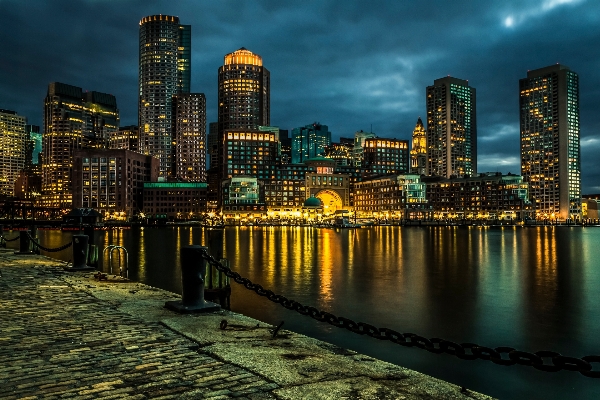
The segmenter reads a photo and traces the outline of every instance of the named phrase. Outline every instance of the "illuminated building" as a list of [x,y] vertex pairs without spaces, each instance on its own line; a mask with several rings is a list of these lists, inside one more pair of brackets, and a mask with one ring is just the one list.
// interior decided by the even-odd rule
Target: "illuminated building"
[[291,163],[292,156],[291,155],[291,147],[292,145],[291,138],[288,130],[280,130],[279,141],[280,139],[280,156],[282,164],[286,164]]
[[190,182],[206,182],[207,178],[206,171],[206,102],[205,95],[201,93],[187,93],[174,95],[172,100],[173,130],[172,138],[173,140],[173,153],[172,176],[176,177],[178,180]]
[[157,181],[160,162],[156,158],[124,149],[97,149],[89,148],[75,151],[73,157],[73,208],[93,208],[102,213],[107,218],[126,219],[140,212],[142,208],[144,182]]
[[474,177],[462,178],[425,177],[421,179],[427,184],[427,199],[434,212],[437,219],[523,219],[531,214],[531,204],[528,198],[529,185],[519,175],[503,175],[499,173],[492,174],[480,174]]
[[358,167],[362,166],[363,156],[363,147],[366,139],[375,138],[376,134],[372,132],[364,132],[361,130],[355,133],[354,140],[353,155],[354,161],[354,165]]
[[255,177],[262,180],[274,178],[274,170],[278,161],[278,142],[274,133],[254,130],[230,130],[225,132],[224,143],[224,157],[227,161],[224,165],[223,177],[230,178],[239,175]]
[[98,92],[83,92],[81,88],[61,83],[50,83],[44,105],[44,122],[42,158],[42,201],[44,206],[52,207],[71,208],[73,152],[78,149],[89,148],[104,148],[108,146],[109,140],[118,130],[119,124],[119,114],[115,97],[111,95]]
[[180,25],[178,17],[165,15],[153,15],[142,18],[140,22],[139,41],[139,85],[138,124],[140,128],[140,152],[157,157],[160,161],[160,176],[167,177],[171,171],[173,159],[172,140],[173,117],[172,112],[172,97],[176,94],[190,92],[191,59],[191,25]]
[[521,173],[525,181],[529,183],[529,193],[538,218],[549,219],[577,219],[581,217],[580,154],[579,99],[578,75],[565,66],[559,64],[527,72],[527,77],[519,80],[520,95]]
[[137,152],[139,152],[139,127],[134,125],[124,126],[119,128],[118,132],[114,133],[109,139],[109,149],[125,149]]
[[367,171],[370,175],[395,174],[404,174],[409,172],[409,160],[408,141],[395,139],[369,138],[364,140],[363,149],[363,154],[362,169]]
[[207,137],[207,150],[209,158],[208,161],[210,165],[210,168],[217,165],[218,159],[219,141],[218,126],[218,122],[209,122],[209,131]]
[[292,129],[292,163],[300,163],[312,158],[324,155],[326,149],[331,143],[331,133],[326,125],[315,122],[315,123],[301,127]]
[[322,157],[317,157],[306,161],[307,166],[313,171],[306,173],[305,178],[305,200],[313,196],[318,198],[322,202],[324,214],[332,214],[339,210],[342,210],[350,206],[350,189],[349,176],[346,174],[335,173],[335,161]]
[[427,163],[427,136],[421,118],[419,117],[414,130],[413,130],[411,154],[411,167],[410,169],[411,173],[421,175],[426,175]]
[[469,86],[468,81],[450,77],[434,80],[434,85],[426,88],[427,128],[427,175],[435,175],[449,178],[453,176],[461,177],[475,174],[477,169],[477,135],[476,112],[476,93],[475,88]]
[[326,158],[330,158],[336,161],[336,165],[353,165],[354,163],[353,151],[354,145],[354,139],[350,138],[340,138],[340,143],[332,143],[325,148],[324,155]]
[[148,182],[143,184],[143,212],[146,218],[163,219],[188,219],[196,217],[207,211],[207,184],[198,182]]
[[275,169],[275,178],[270,180],[265,180],[265,201],[271,211],[279,213],[286,212],[295,212],[300,210],[306,198],[305,193],[305,176],[307,172],[315,170],[305,164],[282,164]]
[[29,170],[37,169],[35,167],[40,167],[39,173],[41,173],[41,159],[42,143],[42,135],[40,131],[40,127],[35,125],[26,125],[25,127],[27,140],[26,141],[25,168]]
[[249,176],[235,176],[222,181],[223,201],[222,210],[224,221],[232,220],[240,222],[254,222],[255,219],[267,214],[267,207],[264,201],[264,196],[263,183],[255,177]]
[[26,147],[28,136],[25,128],[26,122],[26,118],[18,115],[13,111],[0,109],[0,196],[14,196],[14,183],[19,175],[20,171],[24,169],[26,160]]
[[429,209],[426,198],[426,184],[420,181],[420,175],[414,174],[400,174],[368,179],[356,183],[354,193],[354,209],[359,217],[376,217],[382,219],[407,219],[413,217],[419,218],[426,217],[429,213]]
[[25,169],[20,171],[19,175],[16,180],[14,186],[14,196],[20,199],[26,199],[31,200],[37,198],[41,193],[42,179],[41,174],[35,173],[34,170],[29,169]]

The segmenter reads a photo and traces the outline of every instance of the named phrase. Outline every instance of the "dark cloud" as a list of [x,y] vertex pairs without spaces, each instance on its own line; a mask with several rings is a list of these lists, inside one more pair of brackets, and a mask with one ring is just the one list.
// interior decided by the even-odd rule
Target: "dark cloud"
[[468,80],[477,90],[479,165],[481,171],[519,172],[518,80],[530,70],[559,62],[572,68],[580,77],[583,192],[600,192],[600,163],[595,156],[600,148],[600,121],[595,116],[595,100],[600,94],[600,61],[596,44],[600,41],[600,3],[590,1],[544,0],[489,2],[458,1],[402,2],[317,1],[285,2],[277,0],[253,1],[100,1],[0,1],[2,56],[0,60],[0,108],[14,109],[36,124],[42,124],[42,105],[48,83],[58,81],[114,94],[120,107],[122,124],[136,124],[137,117],[138,22],[143,16],[162,13],[180,16],[182,23],[193,25],[192,90],[206,93],[209,121],[216,120],[217,71],[226,53],[245,47],[261,55],[272,76],[272,124],[288,129],[317,121],[328,125],[334,137],[351,136],[357,130],[372,130],[381,136],[408,139],[418,117],[425,115],[425,87],[438,78],[449,75]]

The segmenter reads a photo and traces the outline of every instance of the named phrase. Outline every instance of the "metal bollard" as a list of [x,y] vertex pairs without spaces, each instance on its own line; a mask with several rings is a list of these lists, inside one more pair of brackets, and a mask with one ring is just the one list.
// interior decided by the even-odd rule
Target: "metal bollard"
[[30,246],[31,246],[29,236],[30,232],[27,230],[25,231],[20,231],[19,234],[19,240],[20,244],[18,252],[14,252],[15,255],[28,255],[35,254],[31,251]]
[[194,313],[218,311],[220,307],[218,304],[210,302],[204,300],[204,278],[206,274],[206,261],[200,257],[199,251],[207,248],[198,245],[182,246],[180,255],[182,284],[182,301],[170,301],[165,303],[165,307],[174,311],[181,313]]
[[86,264],[88,256],[88,235],[83,235],[77,234],[72,237],[73,242],[72,246],[73,266],[65,268],[65,270],[72,271],[92,271],[95,269]]

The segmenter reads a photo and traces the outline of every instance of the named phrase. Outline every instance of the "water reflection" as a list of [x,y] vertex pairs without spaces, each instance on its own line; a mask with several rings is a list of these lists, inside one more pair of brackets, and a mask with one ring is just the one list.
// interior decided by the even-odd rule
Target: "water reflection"
[[[222,255],[230,260],[232,268],[253,281],[297,301],[374,325],[462,342],[474,342],[490,346],[511,346],[530,351],[548,349],[579,357],[597,352],[597,333],[600,327],[600,274],[597,261],[600,257],[600,229],[557,227],[522,228],[436,227],[381,227],[341,230],[289,227],[237,227],[211,231],[190,227],[134,229],[117,233],[113,231],[99,232],[100,244],[122,244],[129,250],[132,278],[173,291],[180,291],[179,248],[186,244],[204,244],[219,259]],[[232,309],[273,324],[284,320],[286,328],[347,347],[502,398],[600,398],[600,388],[596,382],[570,372],[548,374],[525,367],[503,367],[488,363],[462,361],[449,356],[439,356],[351,334],[291,312],[234,284],[232,288]],[[70,233],[39,231],[42,244],[48,247],[58,247],[70,239]],[[70,260],[70,250],[53,255]]]

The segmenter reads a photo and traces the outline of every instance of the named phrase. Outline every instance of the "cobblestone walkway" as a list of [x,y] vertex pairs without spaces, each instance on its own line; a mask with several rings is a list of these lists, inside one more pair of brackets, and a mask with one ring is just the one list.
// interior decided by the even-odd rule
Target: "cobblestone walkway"
[[254,399],[274,398],[270,392],[279,386],[247,370],[202,353],[197,344],[157,323],[145,322],[112,308],[108,302],[102,301],[70,285],[61,278],[68,273],[57,267],[39,266],[26,268],[10,264],[10,258],[3,258],[0,264],[0,399],[63,399],[67,398],[88,399],[94,398],[109,399],[231,398]]

